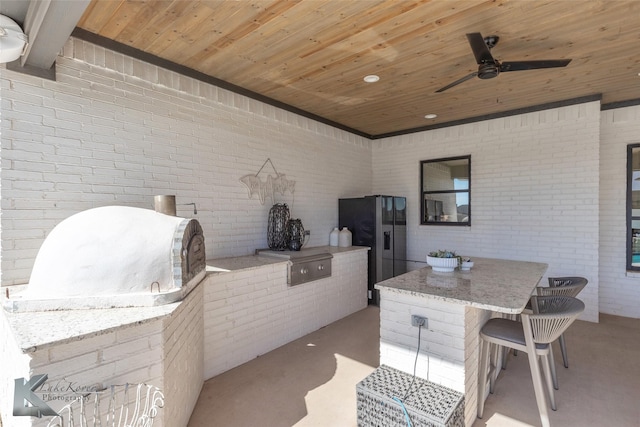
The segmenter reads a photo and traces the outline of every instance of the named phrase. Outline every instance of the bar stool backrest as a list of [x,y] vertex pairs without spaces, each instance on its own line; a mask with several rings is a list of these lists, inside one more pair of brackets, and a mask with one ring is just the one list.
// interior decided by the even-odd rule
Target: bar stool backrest
[[563,286],[580,284],[584,284],[585,287],[588,282],[587,278],[582,277],[548,277],[549,287],[559,287]]
[[529,322],[534,342],[538,344],[546,344],[551,343],[557,339],[573,322],[584,311],[585,307],[583,302],[573,297],[561,296],[556,295],[552,296],[534,296],[531,298],[533,314],[522,313],[523,322]]
[[538,287],[536,289],[538,296],[550,296],[554,295],[563,296],[576,297],[582,290],[586,285],[586,283],[574,283],[560,286]]

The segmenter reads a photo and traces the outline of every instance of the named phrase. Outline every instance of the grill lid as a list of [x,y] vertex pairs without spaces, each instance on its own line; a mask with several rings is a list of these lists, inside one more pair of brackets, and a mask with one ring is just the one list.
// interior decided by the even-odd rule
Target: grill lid
[[317,280],[331,276],[332,272],[332,261],[333,255],[319,248],[311,248],[298,251],[277,251],[266,249],[260,249],[256,250],[256,255],[275,257],[289,260],[288,265],[288,274],[287,283],[292,286]]

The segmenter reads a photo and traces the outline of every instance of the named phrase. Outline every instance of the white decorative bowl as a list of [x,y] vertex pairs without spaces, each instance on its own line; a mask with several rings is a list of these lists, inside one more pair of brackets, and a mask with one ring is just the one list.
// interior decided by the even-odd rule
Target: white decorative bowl
[[431,257],[427,255],[426,258],[427,264],[431,266],[433,271],[440,272],[453,272],[458,265],[458,257],[452,258],[445,258]]
[[473,261],[463,261],[460,266],[460,269],[463,271],[468,271],[472,268],[474,264]]

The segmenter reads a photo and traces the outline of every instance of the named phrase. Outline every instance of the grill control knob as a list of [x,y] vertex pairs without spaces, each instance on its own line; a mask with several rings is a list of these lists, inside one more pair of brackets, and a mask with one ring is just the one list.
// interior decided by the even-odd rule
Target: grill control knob
[[302,274],[306,274],[308,273],[308,269],[306,268],[301,268],[300,273]]
[[320,271],[324,270],[324,268],[325,268],[323,264],[319,264],[321,265],[318,265],[317,269]]

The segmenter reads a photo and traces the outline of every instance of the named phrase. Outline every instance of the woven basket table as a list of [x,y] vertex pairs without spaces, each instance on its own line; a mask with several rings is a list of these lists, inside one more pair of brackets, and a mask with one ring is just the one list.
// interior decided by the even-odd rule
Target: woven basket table
[[[357,384],[356,388],[357,398],[357,419],[359,427],[393,427],[408,426],[405,417],[401,404],[392,398],[396,397],[402,399],[405,395],[412,381],[413,376],[388,366],[382,365],[366,378]],[[421,378],[416,378],[409,394],[404,401],[404,405],[410,418],[413,427],[464,427],[464,397],[461,393]]]

